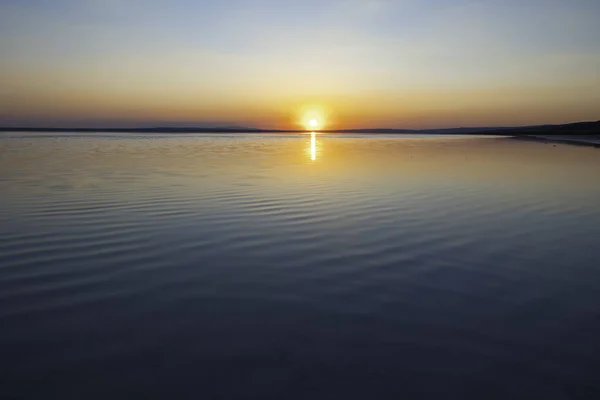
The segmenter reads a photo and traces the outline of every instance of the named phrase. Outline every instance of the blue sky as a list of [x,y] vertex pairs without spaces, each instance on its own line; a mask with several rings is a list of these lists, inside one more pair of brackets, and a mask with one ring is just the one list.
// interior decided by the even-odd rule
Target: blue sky
[[307,103],[330,109],[332,126],[357,125],[427,127],[463,125],[516,125],[600,118],[600,1],[591,0],[486,0],[434,0],[226,1],[88,0],[22,1],[0,2],[0,124],[74,124],[144,124],[156,121],[189,124],[247,124],[288,127],[299,118],[295,113]]

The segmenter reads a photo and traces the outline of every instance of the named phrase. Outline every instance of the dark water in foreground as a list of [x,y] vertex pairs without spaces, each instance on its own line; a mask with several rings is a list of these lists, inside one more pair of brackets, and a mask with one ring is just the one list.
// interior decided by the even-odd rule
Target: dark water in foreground
[[550,399],[599,398],[600,388],[600,151],[591,148],[520,141],[508,138],[419,138],[288,135],[108,136],[16,136],[1,134],[0,147],[0,398],[49,399],[131,398],[258,399],[339,399],[463,398]]

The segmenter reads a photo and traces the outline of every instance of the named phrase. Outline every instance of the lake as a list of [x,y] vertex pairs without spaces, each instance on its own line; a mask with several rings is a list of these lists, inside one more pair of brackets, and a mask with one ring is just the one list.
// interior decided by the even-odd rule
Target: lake
[[0,144],[0,397],[12,399],[178,398],[211,399],[351,399],[451,398],[554,399],[599,398],[600,388],[600,149],[496,137],[457,136],[226,134],[170,135],[1,133]]

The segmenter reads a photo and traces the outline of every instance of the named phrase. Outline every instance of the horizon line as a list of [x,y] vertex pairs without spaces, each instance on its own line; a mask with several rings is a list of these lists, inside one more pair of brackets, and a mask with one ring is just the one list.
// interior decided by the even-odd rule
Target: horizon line
[[405,133],[430,133],[446,131],[461,131],[468,133],[516,129],[561,127],[563,126],[587,124],[599,124],[600,120],[595,121],[581,121],[562,124],[550,124],[507,126],[454,127],[442,128],[413,129],[403,128],[357,128],[335,129],[317,129],[313,130],[299,129],[266,129],[254,127],[199,127],[156,126],[124,127],[56,127],[0,126],[0,132],[15,131],[48,131],[89,132],[91,131],[104,132],[192,132],[196,131],[201,132],[240,133],[304,133],[309,132],[332,133],[355,133],[359,132],[364,133],[372,132]]

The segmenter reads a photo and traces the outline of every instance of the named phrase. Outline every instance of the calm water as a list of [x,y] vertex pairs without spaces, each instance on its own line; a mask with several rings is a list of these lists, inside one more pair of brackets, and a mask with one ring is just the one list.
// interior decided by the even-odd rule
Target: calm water
[[339,399],[464,398],[549,399],[600,398],[600,153],[598,149],[497,138],[299,135],[197,135],[193,136],[73,135],[4,134],[0,136],[0,397],[32,399],[149,398],[238,399]]

